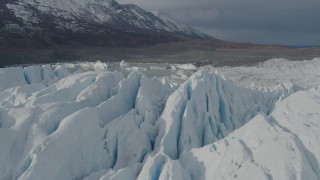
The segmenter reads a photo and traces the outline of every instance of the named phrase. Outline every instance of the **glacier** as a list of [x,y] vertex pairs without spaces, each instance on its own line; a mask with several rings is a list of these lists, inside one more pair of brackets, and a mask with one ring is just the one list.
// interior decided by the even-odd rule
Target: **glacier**
[[[299,62],[280,60],[271,60],[254,67],[197,67],[193,65],[153,65],[149,67],[139,64],[134,64],[123,61],[119,64],[97,62],[93,63],[76,63],[0,68],[0,179],[83,179],[87,180],[104,179],[164,179],[185,180],[200,179],[320,179],[320,170],[319,166],[320,156],[319,146],[320,92],[318,81],[299,80],[296,86],[294,77],[287,83],[274,86],[261,87],[256,85],[244,86],[242,78],[237,82],[233,71],[241,72],[245,69],[261,68],[278,70],[287,66],[294,70],[293,64],[301,63],[297,68],[306,67],[315,68],[307,74],[316,80],[317,65],[312,66],[318,59],[306,62]],[[186,80],[177,80],[171,76],[184,72]],[[142,72],[136,71],[133,67],[146,68]],[[171,73],[158,72],[156,77],[150,72],[162,71]],[[281,63],[285,65],[274,68]]]

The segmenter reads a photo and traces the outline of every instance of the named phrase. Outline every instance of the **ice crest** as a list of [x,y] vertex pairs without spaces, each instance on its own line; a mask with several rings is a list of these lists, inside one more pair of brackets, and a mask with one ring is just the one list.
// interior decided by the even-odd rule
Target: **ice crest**
[[213,68],[203,68],[189,77],[184,83],[174,84],[165,78],[149,77],[138,71],[130,72],[127,76],[119,72],[108,72],[109,67],[104,62],[64,64],[5,68],[0,70],[0,179],[153,179],[251,179],[290,179],[294,177],[301,179],[319,179],[320,175],[319,163],[320,159],[319,144],[319,118],[320,100],[318,87],[304,89],[292,83],[285,83],[272,88],[264,88],[255,86],[245,87],[235,84],[224,77]]

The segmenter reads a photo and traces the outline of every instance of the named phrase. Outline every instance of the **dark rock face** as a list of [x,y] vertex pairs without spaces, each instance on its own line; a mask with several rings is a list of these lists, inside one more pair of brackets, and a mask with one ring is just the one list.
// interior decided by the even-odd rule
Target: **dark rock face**
[[82,0],[78,1],[72,0],[1,0],[0,5],[0,47],[5,48],[10,47],[27,48],[70,47],[95,46],[116,47],[137,47],[153,45],[158,43],[178,41],[187,38],[194,38],[198,39],[210,37],[196,31],[187,34],[184,29],[162,20],[153,14],[142,9],[134,5],[121,5],[113,0]]

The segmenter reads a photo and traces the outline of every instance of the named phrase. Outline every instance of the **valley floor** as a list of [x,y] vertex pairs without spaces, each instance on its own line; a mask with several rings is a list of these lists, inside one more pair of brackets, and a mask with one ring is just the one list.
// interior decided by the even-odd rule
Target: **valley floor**
[[84,62],[89,61],[94,62],[99,60],[103,62],[119,62],[123,60],[133,63],[157,63],[161,64],[166,63],[176,63],[180,64],[189,63],[196,63],[198,66],[211,65],[218,67],[229,66],[233,67],[242,66],[252,66],[270,59],[279,58],[284,58],[290,60],[309,60],[320,56],[320,48],[289,48],[273,46],[266,46],[226,43],[217,45],[210,41],[208,42],[204,41],[186,41],[188,42],[174,43],[166,43],[144,48],[117,48],[95,47],[80,47],[74,48],[60,47],[49,49],[36,49],[28,48],[22,49],[0,48],[0,66],[9,66],[23,64],[36,64],[79,61]]

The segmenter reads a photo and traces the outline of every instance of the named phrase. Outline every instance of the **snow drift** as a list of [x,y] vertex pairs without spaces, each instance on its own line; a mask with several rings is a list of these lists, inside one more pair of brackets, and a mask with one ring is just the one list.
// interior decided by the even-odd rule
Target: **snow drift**
[[99,71],[79,72],[70,73],[65,66],[34,66],[23,68],[10,68],[0,69],[0,179],[171,179],[319,179],[320,144],[319,140],[320,96],[319,88],[305,90],[292,84],[270,88],[247,88],[236,85],[209,69],[203,69],[195,73],[184,83],[178,86],[171,84],[164,78],[150,78],[139,72],[132,72],[126,78],[122,73],[104,71],[107,66],[101,63],[96,65]]

